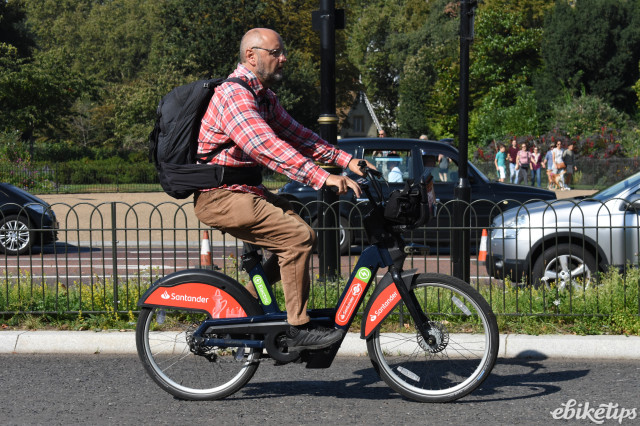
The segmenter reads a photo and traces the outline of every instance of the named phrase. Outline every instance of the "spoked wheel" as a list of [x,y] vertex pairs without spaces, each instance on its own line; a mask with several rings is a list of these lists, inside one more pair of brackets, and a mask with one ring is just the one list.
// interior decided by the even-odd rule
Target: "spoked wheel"
[[[203,321],[210,316],[205,313],[198,313],[166,308],[144,308],[139,317],[136,336],[138,352],[145,368],[155,382],[168,392],[179,398],[193,400],[212,400],[226,397],[237,391],[249,381],[258,367],[261,349],[208,347],[198,343],[193,337],[193,333]],[[206,336],[211,338],[218,337],[224,338],[229,336]]]
[[404,306],[399,307],[381,323],[379,327],[367,341],[368,351],[375,369],[389,386],[407,398],[423,402],[447,402],[463,397],[479,386],[491,372],[497,357],[499,341],[496,319],[488,304],[476,290],[457,278],[439,274],[421,274],[416,279],[411,289],[428,317],[429,336],[425,340],[420,334],[412,318]]

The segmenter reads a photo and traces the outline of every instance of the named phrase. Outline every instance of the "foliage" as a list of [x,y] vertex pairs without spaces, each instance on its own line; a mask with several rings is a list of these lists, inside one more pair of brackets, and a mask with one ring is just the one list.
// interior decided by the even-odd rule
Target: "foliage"
[[535,94],[531,86],[532,76],[540,64],[540,45],[543,31],[539,28],[530,28],[525,16],[514,10],[506,9],[498,2],[492,2],[484,8],[480,8],[476,22],[476,35],[472,51],[471,76],[471,84],[473,88],[474,109],[470,114],[469,132],[471,139],[481,145],[495,139],[499,140],[508,135],[538,134],[540,122]]
[[[639,285],[640,269],[628,266],[623,273],[612,268],[604,274],[592,280],[588,287],[580,289],[570,288],[563,289],[542,287],[538,288],[522,287],[508,283],[503,287],[498,285],[479,289],[485,298],[489,301],[498,318],[501,331],[531,334],[541,334],[562,332],[576,334],[627,334],[640,335],[640,318],[638,308],[640,293]],[[513,318],[505,317],[500,314],[520,313],[524,316]]]
[[561,132],[570,137],[582,135],[594,134],[600,132],[604,128],[623,128],[626,124],[627,118],[625,114],[618,111],[596,96],[583,94],[579,98],[566,97],[563,101],[555,102],[552,107],[552,111],[550,121],[551,127],[556,128]]
[[537,135],[540,128],[540,123],[536,106],[535,96],[532,89],[528,86],[512,87],[516,91],[513,96],[515,103],[506,107],[501,100],[507,98],[505,91],[509,90],[506,85],[499,85],[491,89],[485,97],[482,105],[473,111],[470,115],[469,133],[471,138],[478,142],[480,146],[494,140],[501,141],[512,135]]
[[[0,131],[19,131],[22,138],[57,143],[64,140],[85,148],[103,148],[105,152],[144,152],[159,98],[177,85],[203,77],[227,75],[237,65],[239,40],[247,29],[258,26],[273,28],[281,33],[288,49],[287,78],[275,88],[284,107],[303,125],[316,130],[320,106],[320,39],[311,26],[311,12],[318,8],[317,0],[197,0],[185,2],[180,0],[6,0],[0,2]],[[582,0],[575,2],[544,0],[484,0],[477,5],[474,41],[471,45],[471,95],[469,136],[472,145],[481,146],[494,139],[501,140],[511,135],[537,140],[551,129],[583,140],[599,133],[598,128],[614,129],[625,154],[638,153],[638,125],[626,119],[624,124],[594,121],[621,111],[636,119],[640,89],[640,0]],[[430,138],[454,137],[458,134],[459,64],[459,2],[447,0],[339,1],[335,6],[346,10],[347,28],[336,32],[336,93],[338,114],[344,115],[358,90],[364,90],[388,134],[415,137],[425,132]],[[604,114],[579,117],[582,94],[601,99]],[[579,130],[568,127],[574,123],[591,121],[593,129]]]
[[59,118],[70,115],[72,105],[86,87],[88,82],[67,69],[65,53],[60,51],[51,51],[39,54],[31,60],[18,58],[16,49],[0,49],[0,116],[0,131],[18,130],[28,139],[34,130],[39,130],[48,135],[62,130]]
[[631,88],[640,75],[638,68],[640,57],[640,3],[636,0],[582,0],[575,2],[557,1],[545,24],[542,54],[545,64],[537,87],[542,102],[547,103],[555,98],[564,86],[576,94],[584,88],[587,94],[597,96],[617,108],[628,113],[634,111],[636,100]]
[[26,14],[23,6],[24,0],[0,1],[0,46],[11,46],[16,49],[17,56],[21,58],[29,57],[35,45],[32,35],[28,31],[24,24],[26,18]]
[[9,183],[18,187],[33,191],[44,192],[51,190],[53,185],[48,176],[34,168],[31,159],[30,147],[28,143],[21,139],[19,132],[0,132],[0,182]]

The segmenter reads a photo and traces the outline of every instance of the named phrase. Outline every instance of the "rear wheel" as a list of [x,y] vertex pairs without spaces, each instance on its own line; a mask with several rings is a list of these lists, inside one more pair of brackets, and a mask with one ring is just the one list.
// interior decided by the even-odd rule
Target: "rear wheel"
[[488,304],[477,291],[459,279],[441,274],[420,274],[411,289],[419,301],[421,310],[428,316],[429,339],[425,340],[419,332],[413,319],[406,311],[399,308],[385,319],[367,341],[368,351],[375,369],[389,386],[407,398],[423,402],[447,402],[463,397],[479,386],[491,372],[497,357],[499,341],[496,319]]
[[[136,342],[138,354],[146,370],[153,380],[163,389],[178,398],[192,400],[213,400],[223,398],[236,392],[251,379],[259,365],[262,349],[245,348],[240,346],[232,347],[207,346],[200,342],[193,335],[203,321],[212,317],[208,312],[197,312],[181,308],[144,307],[139,315],[136,332]],[[233,295],[247,315],[256,315],[262,312],[257,302],[247,293],[241,297]],[[237,335],[224,335],[204,334],[205,338],[232,339],[237,341],[244,338],[249,339],[253,336]],[[226,276],[222,276],[222,280],[233,281]]]

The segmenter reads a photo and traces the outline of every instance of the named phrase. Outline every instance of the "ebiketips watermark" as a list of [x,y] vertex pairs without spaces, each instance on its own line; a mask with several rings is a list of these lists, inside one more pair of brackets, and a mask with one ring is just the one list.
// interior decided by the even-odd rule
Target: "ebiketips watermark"
[[557,420],[561,419],[570,420],[568,419],[587,420],[597,424],[602,424],[606,420],[616,420],[620,425],[625,420],[632,420],[637,418],[637,408],[622,408],[616,403],[600,404],[597,406],[592,406],[588,401],[584,403],[578,403],[575,399],[571,399],[565,403],[562,403],[560,407],[550,412],[552,418]]

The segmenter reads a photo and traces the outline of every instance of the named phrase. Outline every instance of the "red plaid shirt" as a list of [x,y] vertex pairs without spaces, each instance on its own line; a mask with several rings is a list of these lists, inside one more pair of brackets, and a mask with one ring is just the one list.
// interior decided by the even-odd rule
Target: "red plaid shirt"
[[[274,92],[263,87],[255,75],[240,63],[237,68],[229,77],[238,77],[248,82],[256,93],[257,99],[246,89],[237,83],[227,82],[217,88],[202,121],[199,137],[198,153],[202,154],[210,152],[220,145],[233,141],[232,145],[222,151],[209,163],[234,167],[249,167],[259,165],[265,166],[292,179],[311,186],[316,189],[320,189],[330,174],[314,163],[318,162],[337,165],[345,169],[351,159],[351,155],[332,146],[310,130],[295,121],[280,105]],[[256,187],[245,185],[231,185],[224,187],[233,191],[250,192],[264,197],[265,186]]]

